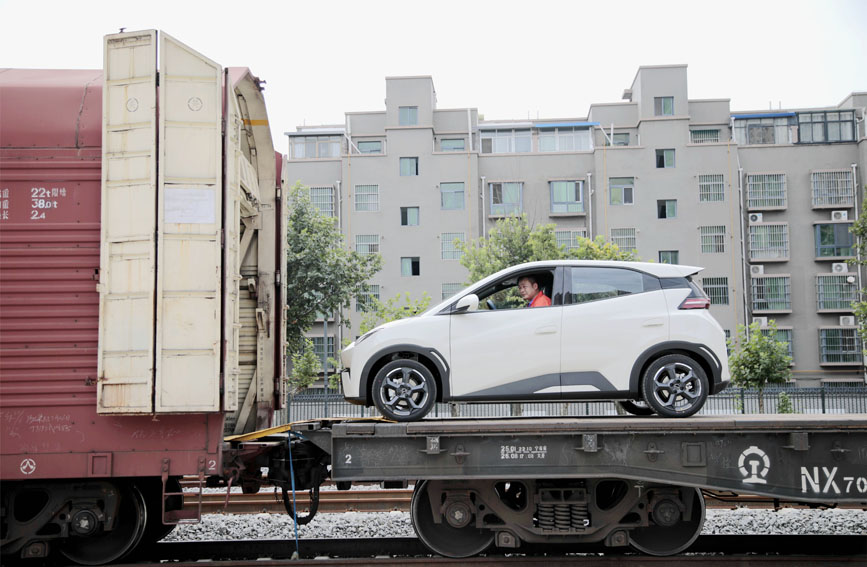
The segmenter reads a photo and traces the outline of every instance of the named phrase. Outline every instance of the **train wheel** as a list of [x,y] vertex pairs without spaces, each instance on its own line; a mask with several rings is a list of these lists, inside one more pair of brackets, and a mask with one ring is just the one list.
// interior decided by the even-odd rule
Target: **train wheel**
[[464,558],[473,556],[483,552],[493,543],[494,535],[492,531],[474,527],[470,510],[456,510],[452,520],[443,516],[440,523],[434,523],[434,513],[432,509],[427,487],[427,480],[416,484],[411,504],[411,512],[412,522],[417,535],[429,550],[443,556],[453,558]]
[[113,562],[133,550],[141,540],[147,524],[147,514],[145,500],[140,490],[135,485],[122,485],[117,487],[120,492],[120,501],[115,529],[108,531],[96,530],[94,535],[79,535],[68,538],[61,548],[61,553],[71,561],[85,565],[101,565]]
[[688,548],[700,534],[705,516],[705,505],[703,497],[699,489],[683,489],[681,493],[685,496],[689,490],[694,490],[695,494],[687,505],[691,507],[690,521],[684,521],[679,507],[675,501],[665,498],[661,499],[655,504],[651,514],[655,525],[631,530],[630,535],[630,546],[637,551],[650,555],[659,556],[665,556],[677,554]]

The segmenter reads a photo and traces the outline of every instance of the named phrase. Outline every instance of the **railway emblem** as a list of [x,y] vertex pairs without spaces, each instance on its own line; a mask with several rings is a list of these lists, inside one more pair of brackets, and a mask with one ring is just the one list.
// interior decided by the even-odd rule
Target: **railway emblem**
[[34,473],[36,469],[36,463],[33,459],[29,458],[25,458],[21,463],[19,468],[20,468],[21,473],[25,475],[29,475]]
[[741,474],[744,478],[742,482],[753,484],[767,484],[766,477],[770,468],[770,462],[769,458],[765,452],[756,446],[751,446],[742,452],[738,460],[738,467]]

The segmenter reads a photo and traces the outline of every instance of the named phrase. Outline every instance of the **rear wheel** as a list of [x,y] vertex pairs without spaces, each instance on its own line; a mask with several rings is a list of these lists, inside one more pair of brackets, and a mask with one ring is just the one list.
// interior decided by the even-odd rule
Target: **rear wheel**
[[699,489],[684,488],[677,493],[668,494],[655,500],[651,512],[652,525],[631,530],[629,543],[632,548],[646,554],[658,556],[667,556],[679,553],[687,549],[700,534],[705,518],[705,502]]
[[466,503],[458,501],[444,507],[445,503],[436,498],[432,504],[428,489],[428,481],[422,481],[416,485],[411,502],[411,519],[416,533],[425,546],[433,552],[446,557],[455,558],[467,558],[481,553],[490,547],[494,540],[494,531],[474,527],[474,512]]
[[686,417],[692,415],[701,409],[708,395],[708,380],[702,367],[691,357],[680,354],[669,354],[659,358],[649,365],[643,376],[642,385],[645,401],[656,413],[664,417]]
[[427,414],[434,405],[437,395],[437,386],[433,375],[429,369],[419,362],[409,359],[399,359],[387,363],[377,374],[372,385],[372,395],[375,406],[386,417],[393,420],[402,422],[419,420]]

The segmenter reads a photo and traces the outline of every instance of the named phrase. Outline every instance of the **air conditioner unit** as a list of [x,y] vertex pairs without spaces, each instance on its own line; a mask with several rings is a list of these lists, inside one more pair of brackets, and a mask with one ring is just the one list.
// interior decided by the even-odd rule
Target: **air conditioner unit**
[[844,273],[848,273],[848,264],[843,262],[838,262],[836,263],[832,263],[831,266],[832,273],[839,274]]
[[848,221],[848,210],[834,210],[831,214],[831,221]]
[[763,214],[761,213],[750,213],[748,219],[749,217],[749,224],[755,224],[762,223],[763,221]]
[[766,317],[753,317],[753,323],[758,323],[760,327],[764,328],[768,326],[768,318]]
[[846,316],[840,316],[839,321],[840,326],[855,326],[856,322],[856,316],[848,315]]
[[750,268],[750,273],[752,276],[756,276],[763,275],[764,273],[764,266],[762,265],[751,265]]

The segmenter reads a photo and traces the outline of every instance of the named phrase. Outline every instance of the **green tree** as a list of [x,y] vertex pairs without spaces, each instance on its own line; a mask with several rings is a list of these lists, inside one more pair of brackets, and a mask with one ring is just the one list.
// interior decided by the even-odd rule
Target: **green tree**
[[769,321],[768,333],[763,333],[757,321],[748,327],[739,324],[737,331],[737,341],[728,341],[731,352],[729,359],[729,367],[733,384],[745,388],[755,388],[758,392],[760,413],[764,413],[763,389],[770,383],[784,383],[791,378],[790,366],[792,359],[788,354],[788,344],[776,339],[777,330],[775,321]]
[[360,324],[359,333],[363,334],[384,323],[417,315],[426,310],[430,304],[431,298],[428,293],[424,292],[419,300],[413,301],[408,291],[397,295],[383,302],[376,298],[371,298],[366,304],[365,311]]
[[[288,193],[289,215],[287,225],[287,262],[285,277],[287,292],[286,309],[287,351],[291,355],[303,353],[305,349],[305,334],[313,325],[319,314],[329,313],[348,308],[352,298],[358,295],[366,281],[380,269],[383,261],[378,254],[362,255],[345,248],[342,235],[333,218],[322,215],[309,199],[309,189],[298,183]],[[295,386],[290,379],[290,386]]]
[[795,413],[793,405],[790,396],[785,392],[780,392],[778,395],[777,413],[782,414],[791,414]]
[[300,351],[292,354],[291,357],[292,369],[289,378],[289,383],[292,395],[311,386],[318,376],[322,367],[319,358],[314,351],[313,342],[309,339],[305,338],[302,342],[302,347]]
[[[854,237],[856,258],[852,263],[856,264],[859,271],[862,265],[867,264],[867,216],[862,216],[856,220],[850,230]],[[853,310],[858,322],[858,331],[862,341],[863,354],[867,355],[867,289],[861,288],[858,293],[858,300],[852,303]],[[863,205],[867,205],[867,201],[863,201],[862,206],[863,211]],[[867,184],[863,187],[867,192]]]
[[566,259],[629,260],[637,259],[633,253],[621,251],[617,245],[605,241],[600,235],[594,240],[579,238],[578,247],[569,250],[563,245],[557,244],[554,224],[546,224],[532,227],[528,224],[526,214],[519,217],[511,217],[497,221],[488,236],[465,242],[455,241],[455,244],[463,254],[459,262],[469,270],[469,283],[477,281],[502,269],[521,263],[540,260]]

